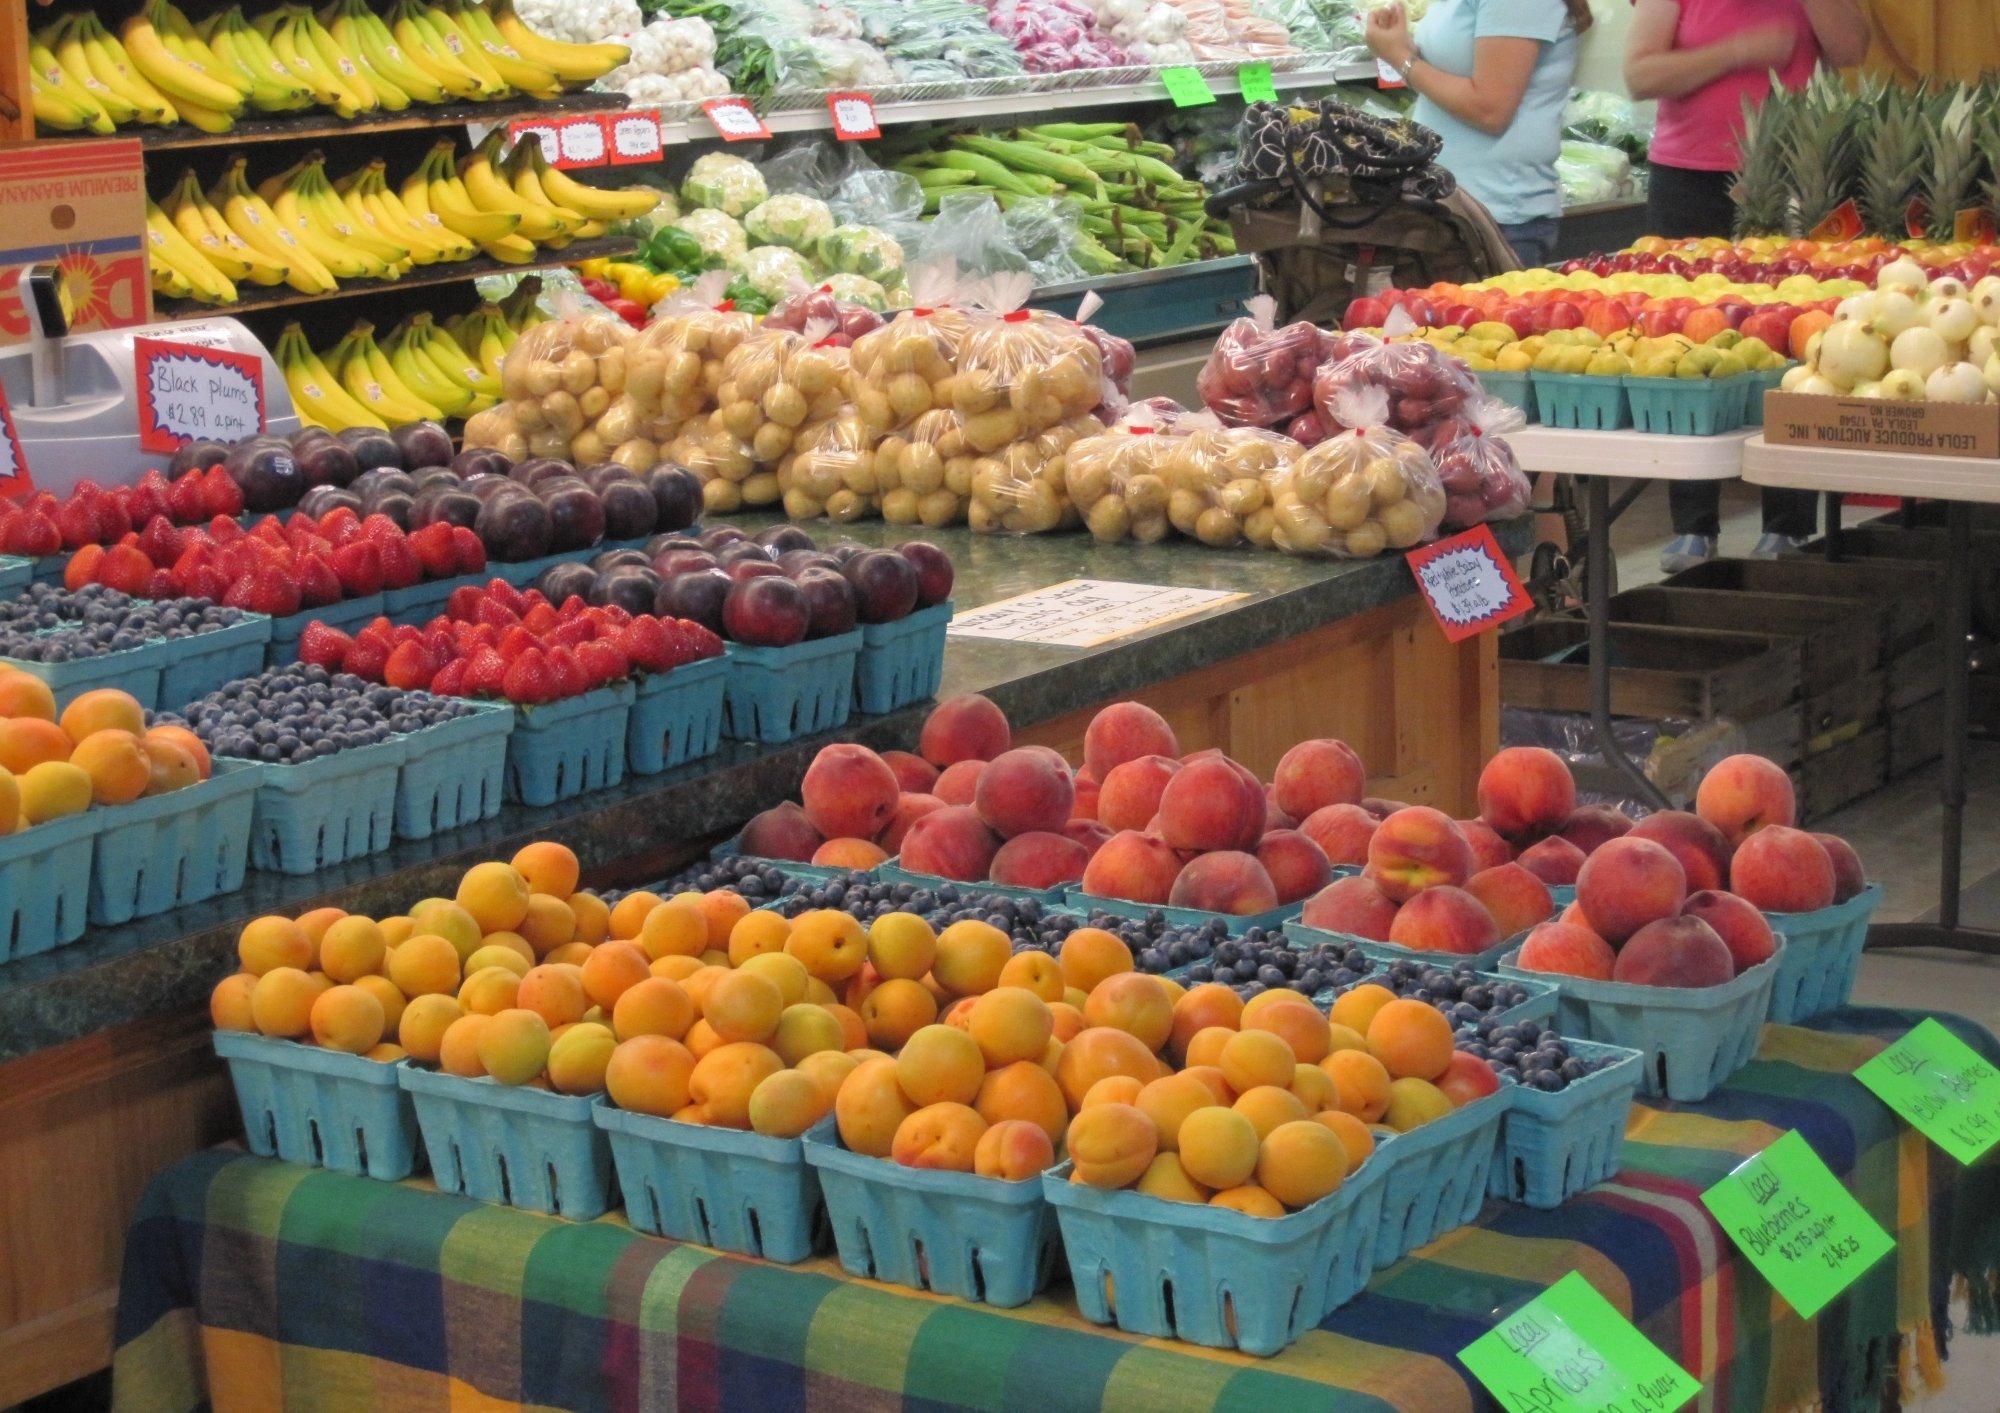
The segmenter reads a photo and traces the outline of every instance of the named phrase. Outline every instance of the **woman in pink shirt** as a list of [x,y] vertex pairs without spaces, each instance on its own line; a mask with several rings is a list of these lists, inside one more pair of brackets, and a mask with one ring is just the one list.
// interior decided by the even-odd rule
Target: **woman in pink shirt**
[[[1840,68],[1859,63],[1868,47],[1869,27],[1855,0],[1636,0],[1624,63],[1624,77],[1634,100],[1659,99],[1655,131],[1650,147],[1649,230],[1668,238],[1731,235],[1735,211],[1730,192],[1739,156],[1744,99],[1759,105],[1770,92],[1773,72],[1786,90],[1802,87],[1820,61]],[[1719,527],[1719,485],[1712,482],[1671,482],[1669,486],[1674,538],[1661,557],[1662,568],[1671,573],[1714,555]],[[1752,554],[1772,558],[1812,533],[1816,497],[1810,493],[1765,491],[1762,536]]]

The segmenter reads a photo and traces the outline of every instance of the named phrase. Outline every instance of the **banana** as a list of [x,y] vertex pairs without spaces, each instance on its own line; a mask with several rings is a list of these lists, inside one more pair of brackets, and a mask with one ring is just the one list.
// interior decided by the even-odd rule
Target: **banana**
[[367,220],[357,218],[327,180],[322,163],[314,161],[297,193],[301,204],[323,229],[337,236],[342,242],[382,261],[397,275],[407,272],[416,262],[411,248],[374,230]]
[[503,317],[499,332],[503,343],[510,349],[520,333],[544,320],[538,303],[542,288],[540,277],[532,277],[521,281],[498,305]]
[[296,7],[294,36],[300,48],[316,57],[324,69],[337,74],[341,85],[354,94],[361,111],[401,111],[409,106],[409,96],[385,81],[379,88],[352,57],[345,52],[310,9]]
[[441,411],[429,399],[410,387],[401,377],[375,339],[373,325],[364,322],[357,325],[353,331],[356,336],[356,356],[362,359],[372,375],[398,400],[407,401],[427,410],[424,415],[437,420]]
[[590,219],[606,222],[634,219],[654,210],[660,202],[660,192],[648,186],[611,190],[587,186],[547,163],[538,141],[518,144],[516,156],[532,173],[541,190],[552,203]]
[[428,259],[418,263],[468,259],[477,253],[476,247],[444,226],[433,212],[412,213],[386,184],[384,165],[379,159],[341,178],[335,185],[352,207],[357,200],[372,215],[376,228],[389,238],[402,240],[412,248],[413,255],[420,251],[429,252]]
[[391,266],[345,242],[334,232],[324,229],[304,210],[296,185],[288,184],[273,199],[265,198],[283,229],[293,234],[301,246],[313,255],[337,279],[370,278],[393,278]]
[[148,199],[146,215],[146,234],[150,257],[163,263],[187,281],[197,298],[209,303],[227,304],[236,302],[238,296],[234,283],[207,260],[201,251],[187,241],[158,205]]
[[31,96],[34,119],[38,128],[67,131],[89,130],[102,134],[115,132],[115,125],[102,107],[85,101],[88,96],[77,92],[74,88],[59,90],[45,83],[39,71],[39,61],[31,54]]
[[552,99],[562,92],[562,84],[552,72],[528,62],[502,36],[487,9],[482,4],[451,0],[448,10],[459,29],[478,49],[503,82],[519,92],[545,99]]
[[[446,141],[434,148],[429,160],[403,186],[403,197],[408,204],[413,183],[422,186],[424,210],[434,211],[445,226],[505,261],[510,255],[497,253],[496,248],[512,253],[524,245],[531,256],[533,245],[514,233],[521,222],[520,213],[487,211],[475,204],[451,167],[452,144]],[[519,255],[515,263],[528,257]]]
[[363,6],[362,0],[340,0],[320,15],[323,25],[344,53],[366,64],[378,88],[389,86],[411,102],[422,104],[438,104],[447,97],[444,88],[407,60],[384,25]]
[[441,248],[411,228],[399,227],[371,206],[352,173],[338,182],[316,185],[311,192],[311,200],[324,219],[338,228],[352,229],[354,240],[372,242],[366,248],[375,249],[378,245],[394,248],[408,265],[419,266],[435,263],[441,258]]
[[354,426],[386,428],[387,424],[350,396],[313,353],[297,322],[286,325],[272,352],[290,388],[295,406],[302,417],[333,430]]
[[138,70],[118,39],[102,26],[93,13],[84,12],[72,17],[73,29],[82,47],[89,70],[103,83],[137,107],[141,122],[164,125],[178,122],[178,113],[171,101]]
[[244,105],[242,95],[201,68],[174,55],[166,46],[153,20],[154,6],[128,17],[120,31],[122,47],[140,73],[175,100],[232,120]]
[[574,227],[581,225],[583,218],[573,213],[543,204],[525,201],[494,170],[491,159],[500,146],[500,129],[495,129],[482,143],[457,164],[458,176],[473,203],[482,210],[517,213],[520,218],[517,233],[530,240],[540,242],[566,237]]
[[[181,185],[171,194],[165,209],[183,235],[232,278],[270,287],[286,282],[287,266],[264,255],[234,232],[202,191],[192,168],[184,170]],[[223,263],[225,259],[241,267],[240,272]]]
[[285,282],[302,293],[323,294],[338,288],[331,271],[286,228],[267,204],[247,184],[244,175],[245,159],[238,157],[209,194],[210,201],[218,206],[228,227],[255,250],[286,269]]
[[250,105],[261,112],[294,112],[312,104],[312,94],[273,56],[267,61],[244,40],[252,32],[239,7],[234,5],[225,11],[208,17],[197,26],[197,33],[221,62],[248,83],[247,95]]
[[308,107],[317,101],[313,85],[292,70],[276,52],[268,38],[242,15],[240,8],[232,7],[223,17],[231,44],[252,70],[270,77],[274,83],[291,88],[299,94],[298,107]]
[[152,0],[147,12],[168,51],[184,63],[235,91],[240,100],[247,100],[252,89],[248,78],[223,61],[210,49],[187,17],[169,0]]
[[579,85],[591,82],[629,60],[630,52],[626,46],[615,44],[575,45],[547,39],[531,30],[514,12],[508,0],[498,0],[492,11],[493,23],[504,40],[525,62],[549,70],[567,85]]
[[422,19],[437,35],[453,58],[479,78],[483,85],[497,97],[511,96],[512,89],[477,43],[461,28],[453,12],[444,5],[432,4],[423,10]]
[[115,126],[139,121],[140,106],[96,77],[91,70],[78,31],[77,16],[68,16],[34,34],[30,49],[30,68],[34,80],[79,106],[85,106],[83,98],[73,89],[81,89],[91,105],[101,109]]
[[453,97],[474,101],[484,101],[499,96],[472,71],[454,57],[442,39],[427,23],[427,17],[409,0],[398,0],[385,19],[396,42],[410,61],[416,64]]
[[[374,414],[384,417],[392,424],[437,418],[437,410],[422,403],[409,389],[405,388],[384,359],[378,368],[363,346],[363,330],[373,330],[368,324],[357,324],[327,357],[327,361],[348,393]],[[370,337],[366,347],[374,347]]]
[[425,312],[413,316],[409,323],[409,340],[447,375],[464,384],[476,394],[498,398],[500,391],[497,372],[487,369],[468,354],[454,339],[435,323],[431,313]]
[[405,330],[400,328],[390,334],[380,347],[392,370],[416,396],[450,416],[459,416],[474,397],[472,389],[449,378],[408,341]]
[[273,52],[291,74],[309,89],[315,102],[344,118],[356,117],[361,110],[358,96],[341,81],[339,74],[322,66],[309,42],[302,43],[295,16],[281,10],[262,13],[253,23],[253,29],[268,41]]

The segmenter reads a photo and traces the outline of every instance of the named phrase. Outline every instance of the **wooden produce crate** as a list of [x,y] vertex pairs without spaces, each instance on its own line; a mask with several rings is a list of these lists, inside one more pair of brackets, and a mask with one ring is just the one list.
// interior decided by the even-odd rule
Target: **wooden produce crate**
[[1814,729],[1810,706],[1815,697],[1879,673],[1889,614],[1887,605],[1862,599],[1650,586],[1620,592],[1611,599],[1611,622],[1735,632],[1746,631],[1798,639],[1801,655],[1801,692],[1808,705],[1808,729]]
[[[1615,715],[1700,721],[1726,718],[1745,724],[1796,704],[1802,676],[1799,640],[1758,634],[1613,623],[1610,627],[1611,709]],[[1590,710],[1585,623],[1571,620],[1544,620],[1503,635],[1499,646],[1502,701],[1505,705],[1576,712]]]
[[1887,777],[1888,729],[1879,727],[1809,756],[1792,772],[1797,788],[1800,823],[1811,824],[1879,788]]
[[[1947,532],[1940,527],[1905,528],[1892,521],[1874,521],[1845,530],[1841,537],[1841,564],[1851,561],[1905,563],[1941,571],[1947,547]],[[2000,637],[2000,530],[1974,530],[1970,566],[1972,615],[1975,630],[1991,637]],[[1802,555],[1824,559],[1828,551],[1828,541],[1819,538],[1803,547]]]
[[1941,756],[1944,736],[1944,710],[1942,693],[1937,693],[1917,702],[1892,710],[1888,720],[1888,747],[1885,773],[1888,780],[1900,779]]
[[1669,587],[1856,599],[1888,606],[1884,667],[1919,644],[1934,644],[1939,632],[1942,578],[1941,567],[1916,563],[1890,563],[1862,560],[1831,563],[1816,557],[1801,555],[1772,560],[1717,558],[1689,568],[1662,581]]
[[1888,714],[1885,678],[1879,671],[1868,671],[1863,674],[1803,696],[1801,704],[1805,740],[1804,751],[1809,756],[1836,746],[1883,725]]

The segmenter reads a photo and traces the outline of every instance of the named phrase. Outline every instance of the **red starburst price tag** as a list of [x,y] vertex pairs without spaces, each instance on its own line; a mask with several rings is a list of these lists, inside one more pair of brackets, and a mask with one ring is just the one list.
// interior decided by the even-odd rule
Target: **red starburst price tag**
[[557,124],[559,158],[555,159],[555,166],[566,169],[588,168],[607,165],[610,155],[603,119],[596,114],[565,119]]
[[262,358],[241,352],[139,337],[134,340],[139,442],[144,451],[173,452],[190,440],[205,439],[230,442],[261,434],[268,424]]
[[731,96],[705,101],[701,105],[720,137],[729,142],[764,140],[770,137],[770,131],[743,97]]
[[659,159],[663,145],[658,111],[652,108],[604,116],[603,123],[613,166],[655,162]]
[[12,499],[25,499],[34,492],[34,482],[27,464],[12,412],[5,395],[4,388],[0,388],[0,496]]
[[531,138],[540,144],[544,160],[552,165],[562,166],[560,142],[557,125],[545,120],[519,120],[509,124],[508,133],[510,144],[517,144],[525,139]]
[[1377,75],[1378,89],[1399,89],[1406,86],[1405,80],[1400,72],[1383,59],[1377,57],[1375,64]]
[[1405,554],[1423,595],[1447,640],[1456,643],[1526,613],[1533,604],[1488,526],[1481,525]]
[[871,97],[864,92],[828,93],[826,100],[832,119],[835,136],[842,141],[870,140],[880,137],[880,130]]

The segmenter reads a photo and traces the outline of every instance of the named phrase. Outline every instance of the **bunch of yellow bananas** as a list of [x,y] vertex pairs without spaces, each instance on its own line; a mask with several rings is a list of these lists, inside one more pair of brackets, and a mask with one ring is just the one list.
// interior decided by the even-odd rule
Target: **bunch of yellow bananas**
[[122,125],[188,123],[208,132],[227,132],[244,113],[287,113],[318,105],[344,117],[423,104],[490,101],[516,95],[548,98],[593,81],[626,61],[630,51],[618,44],[571,45],[535,34],[514,13],[509,0],[398,0],[385,16],[377,16],[364,0],[331,0],[318,12],[301,3],[284,3],[250,18],[235,4],[195,24],[170,0],[150,0],[113,35],[90,13],[72,14],[37,31],[29,48],[36,122],[51,129],[108,132]]
[[321,354],[312,350],[297,322],[285,326],[273,350],[299,416],[309,424],[336,430],[350,426],[387,426],[410,420],[469,416],[494,405],[498,398],[500,363],[522,329],[544,318],[535,304],[535,282],[528,281],[503,305],[487,302],[443,327],[427,312],[411,315],[379,341],[371,324],[357,323],[335,347]]
[[454,143],[444,139],[399,189],[392,189],[379,159],[334,180],[316,153],[251,188],[240,157],[205,196],[189,171],[164,204],[149,210],[149,254],[157,293],[224,305],[237,299],[234,281],[283,282],[302,293],[325,294],[349,279],[394,279],[417,266],[470,259],[481,252],[511,264],[533,259],[538,243],[553,247],[604,234],[609,222],[642,215],[658,202],[658,190],[646,186],[610,191],[586,186],[545,164],[539,145],[529,140],[504,156],[498,129],[477,149],[457,162]]

